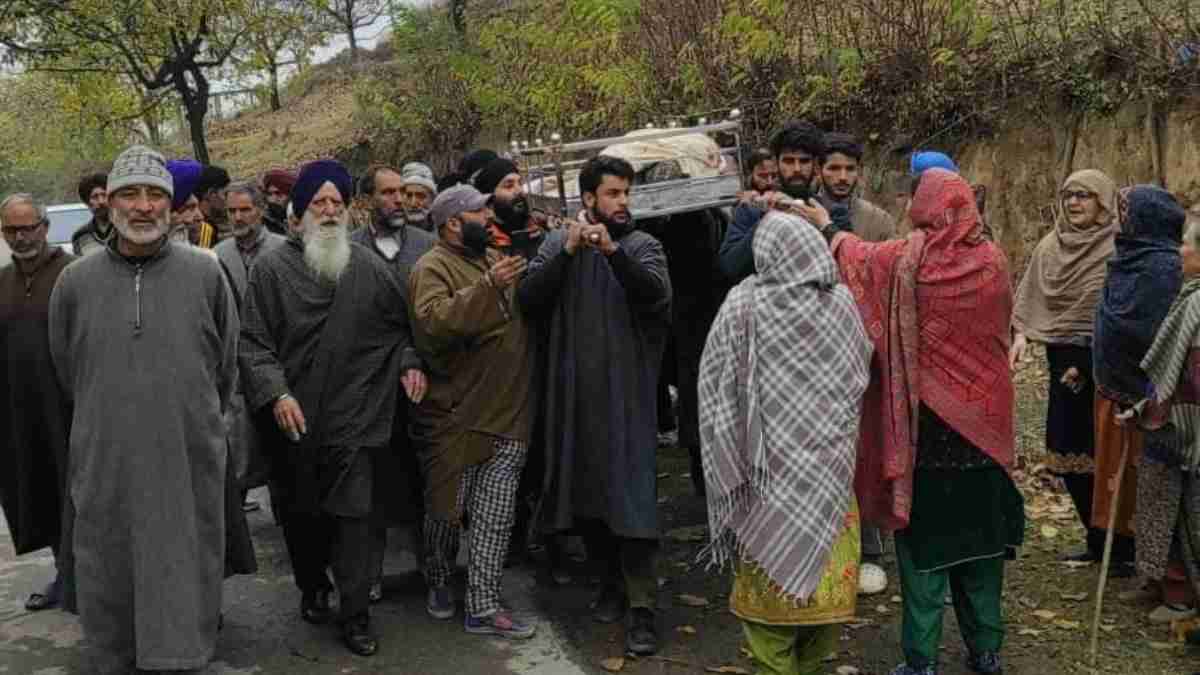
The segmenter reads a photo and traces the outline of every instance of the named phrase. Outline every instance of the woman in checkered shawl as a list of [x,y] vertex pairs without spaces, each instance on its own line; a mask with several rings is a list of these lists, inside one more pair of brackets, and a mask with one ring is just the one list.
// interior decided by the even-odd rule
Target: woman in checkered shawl
[[730,609],[743,620],[753,653],[773,673],[778,659],[816,664],[836,646],[838,624],[854,616],[859,552],[857,509],[853,489],[861,398],[868,384],[871,345],[850,292],[843,286],[825,241],[815,228],[797,217],[773,211],[758,225],[753,244],[757,272],[731,291],[711,330],[703,356],[699,386],[702,450],[713,544],[706,550],[713,564],[737,563]]

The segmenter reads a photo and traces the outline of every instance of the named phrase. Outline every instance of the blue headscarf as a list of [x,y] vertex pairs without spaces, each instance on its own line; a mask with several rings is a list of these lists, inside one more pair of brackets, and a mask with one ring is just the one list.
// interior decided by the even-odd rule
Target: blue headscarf
[[170,160],[166,162],[166,168],[173,178],[174,184],[174,189],[172,201],[172,211],[179,211],[186,203],[196,190],[203,168],[199,162],[191,159],[182,159],[180,160]]
[[1139,365],[1182,286],[1182,265],[1180,249],[1186,213],[1170,193],[1155,186],[1141,185],[1121,190],[1118,196],[1117,213],[1119,229],[1115,239],[1115,254],[1109,262],[1106,280],[1095,323],[1093,353],[1094,375],[1101,394],[1109,399],[1125,405],[1132,405],[1152,395],[1151,384]]
[[941,168],[955,173],[959,173],[958,167],[950,157],[943,153],[935,151],[918,151],[913,154],[910,161],[910,174],[913,176],[919,176],[927,170],[933,168]]

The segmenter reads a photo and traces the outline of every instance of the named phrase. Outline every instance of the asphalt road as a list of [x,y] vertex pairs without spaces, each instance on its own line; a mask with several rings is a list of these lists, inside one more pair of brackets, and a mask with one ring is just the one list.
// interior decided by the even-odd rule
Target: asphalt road
[[[545,618],[538,618],[538,633],[533,640],[519,643],[468,635],[462,630],[461,615],[454,621],[436,622],[424,613],[424,584],[415,573],[415,558],[405,550],[409,536],[394,531],[386,566],[387,598],[373,609],[373,625],[382,642],[379,653],[369,659],[353,656],[343,648],[332,627],[313,627],[299,620],[299,592],[295,589],[279,529],[272,523],[265,491],[254,495],[265,508],[249,515],[261,572],[253,577],[239,577],[225,582],[225,623],[214,662],[206,673],[230,675],[269,674],[298,675],[372,673],[439,675],[511,674],[532,675],[574,675],[594,671],[579,665],[580,655],[564,636],[564,630]],[[29,614],[23,606],[29,593],[45,584],[53,575],[53,561],[47,552],[16,559],[4,520],[0,517],[0,675],[64,675],[83,672],[85,663],[80,626],[74,617],[57,610]],[[505,581],[505,598],[519,611],[535,617],[547,616],[538,606],[535,581],[527,571],[509,571]]]

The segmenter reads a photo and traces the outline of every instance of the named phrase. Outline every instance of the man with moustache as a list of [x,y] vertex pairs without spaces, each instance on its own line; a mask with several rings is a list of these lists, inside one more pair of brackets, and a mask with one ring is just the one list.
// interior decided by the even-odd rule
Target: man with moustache
[[[374,252],[392,272],[396,282],[407,294],[409,276],[416,262],[433,247],[436,239],[421,227],[428,221],[428,209],[410,194],[411,190],[433,191],[432,175],[425,177],[410,164],[404,168],[410,173],[403,174],[386,165],[371,165],[360,182],[360,192],[370,199],[372,219],[368,226],[357,230],[351,236],[351,240]],[[408,440],[409,401],[398,396],[391,441],[375,455],[375,476],[384,480],[374,492],[372,539],[372,580],[369,597],[373,603],[383,598],[382,580],[388,527],[420,521],[419,467]],[[419,185],[409,185],[412,180],[419,181]]]
[[531,260],[536,254],[543,239],[544,230],[533,222],[524,182],[515,163],[506,158],[497,158],[488,163],[475,178],[474,185],[482,194],[492,194],[492,207],[495,218],[492,228],[493,244],[497,249]]
[[12,263],[0,269],[0,371],[0,390],[8,403],[0,409],[0,446],[7,450],[0,454],[0,500],[17,555],[49,547],[53,551],[58,571],[53,582],[27,599],[26,610],[37,611],[58,606],[64,598],[64,584],[70,575],[69,532],[63,528],[69,424],[69,405],[58,383],[50,356],[47,328],[50,294],[61,272],[75,257],[47,244],[48,222],[44,206],[28,194],[14,194],[0,202],[0,230],[12,253]]
[[278,235],[287,236],[288,232],[287,217],[287,208],[290,192],[295,183],[296,177],[294,173],[285,169],[271,169],[264,174],[262,180],[262,190],[265,196],[266,210],[263,216],[263,222],[267,230]]
[[862,144],[849,134],[834,132],[825,135],[825,155],[820,164],[821,188],[817,197],[829,212],[835,227],[852,232],[865,241],[874,242],[885,241],[895,235],[895,221],[885,210],[856,195],[864,150]]
[[[254,264],[261,257],[286,243],[286,237],[267,231],[264,221],[264,211],[267,203],[261,191],[251,182],[238,182],[227,188],[225,197],[227,214],[234,236],[217,244],[214,250],[230,285],[239,308],[244,304],[244,298]],[[230,442],[237,492],[244,495],[245,490],[260,486],[267,481],[268,465],[261,451],[258,435],[246,405],[243,387],[239,387],[232,404]],[[238,504],[248,510],[257,510],[258,506],[256,502],[243,502],[239,497]]]
[[271,451],[284,534],[301,598],[301,617],[311,623],[325,623],[331,618],[329,597],[332,587],[324,569],[331,566],[340,596],[339,622],[343,641],[354,654],[370,656],[379,648],[369,624],[369,595],[371,580],[371,520],[374,477],[373,456],[390,442],[401,383],[410,400],[420,400],[425,384],[420,361],[411,344],[407,302],[392,270],[376,255],[349,240],[351,178],[342,163],[321,159],[303,167],[290,196],[301,234],[257,259],[246,290],[239,358],[249,407],[279,428]]
[[430,208],[438,192],[432,171],[427,165],[417,162],[411,162],[404,165],[401,172],[402,182],[401,191],[403,211],[408,225],[432,233],[435,228],[430,218]]
[[657,442],[656,387],[671,315],[672,289],[663,247],[654,237],[635,229],[628,206],[634,170],[624,159],[600,156],[587,161],[578,178],[586,218],[548,235],[517,293],[523,310],[548,322],[549,337],[546,363],[545,438],[548,465],[543,525],[552,531],[582,530],[590,553],[603,565],[604,577],[593,615],[597,621],[611,623],[621,620],[630,606],[632,619],[626,632],[626,649],[641,656],[658,651],[658,638],[654,623],[656,584],[654,561],[658,535],[655,457]]
[[100,172],[85,175],[78,184],[79,200],[87,205],[92,214],[92,219],[72,235],[72,245],[75,256],[80,257],[105,250],[112,231],[108,216],[107,197],[107,174]]
[[429,584],[427,611],[435,619],[450,619],[456,614],[448,583],[458,548],[462,515],[470,513],[465,629],[469,633],[519,639],[531,638],[536,628],[502,605],[501,587],[504,559],[513,526],[516,494],[527,452],[534,405],[531,338],[526,319],[513,289],[526,267],[526,260],[489,249],[490,198],[468,185],[457,185],[439,194],[431,212],[439,233],[439,243],[417,263],[410,278],[415,332],[430,365],[430,395],[416,410],[413,427],[426,480],[426,574]]
[[105,253],[88,256],[64,269],[51,296],[49,315],[50,352],[61,386],[72,404],[69,490],[75,510],[73,546],[79,612],[84,635],[93,652],[89,662],[99,672],[124,673],[134,667],[145,670],[203,669],[213,656],[221,607],[225,541],[224,493],[227,449],[224,416],[237,379],[238,316],[230,289],[214,259],[197,250],[170,244],[167,238],[173,183],[161,153],[135,145],[116,158],[106,188],[115,233]]
[[790,199],[808,199],[813,192],[813,186],[818,174],[818,169],[825,157],[824,133],[811,123],[794,121],[786,124],[773,135],[770,142],[770,149],[775,158],[778,173],[779,191],[766,194],[763,200],[739,203],[735,209],[733,220],[720,247],[720,267],[730,283],[737,283],[755,272],[752,242],[755,229],[765,213],[763,206],[771,206],[784,196]]

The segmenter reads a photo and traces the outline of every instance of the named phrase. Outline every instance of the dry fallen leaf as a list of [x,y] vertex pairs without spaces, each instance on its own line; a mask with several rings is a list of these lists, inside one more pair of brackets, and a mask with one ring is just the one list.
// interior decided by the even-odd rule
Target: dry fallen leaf
[[1181,645],[1171,643],[1163,642],[1152,641],[1148,643],[1152,649],[1159,650],[1172,650],[1181,647]]
[[1088,567],[1090,567],[1093,563],[1088,562],[1076,561],[1061,561],[1060,564],[1071,569],[1078,569]]
[[752,675],[751,671],[739,666],[726,665],[724,666],[706,668],[706,672],[715,673],[721,673],[739,675]]
[[618,672],[622,671],[625,664],[625,659],[622,657],[605,658],[600,664],[603,669],[608,672]]
[[697,631],[694,626],[688,625],[684,625],[676,627],[676,631],[684,634],[691,635],[696,635]]
[[1042,537],[1046,539],[1053,539],[1057,537],[1059,533],[1058,528],[1050,525],[1043,525],[1040,530]]
[[838,667],[836,671],[837,675],[860,675],[861,671],[857,668],[853,666],[846,665]]
[[1081,628],[1081,623],[1082,622],[1062,619],[1057,619],[1053,621],[1053,625],[1060,628],[1070,630],[1075,630]]
[[1085,601],[1088,597],[1088,592],[1083,592],[1075,594],[1067,593],[1060,593],[1060,598],[1065,601]]
[[689,607],[705,607],[709,605],[709,601],[705,598],[689,594],[680,594],[676,596],[678,601],[683,605]]
[[1028,636],[1037,637],[1046,631],[1028,628],[1024,628],[1018,631],[1018,636]]
[[891,612],[890,608],[886,605],[881,604],[875,608],[877,612],[883,614],[887,614]]
[[1107,633],[1110,633],[1115,631],[1117,627],[1116,625],[1103,625],[1099,626],[1099,629]]
[[1052,620],[1058,616],[1058,613],[1050,610],[1040,609],[1032,612],[1033,616],[1048,621]]
[[890,599],[891,602],[897,604],[901,604],[902,602],[902,597],[898,595],[893,595]]

